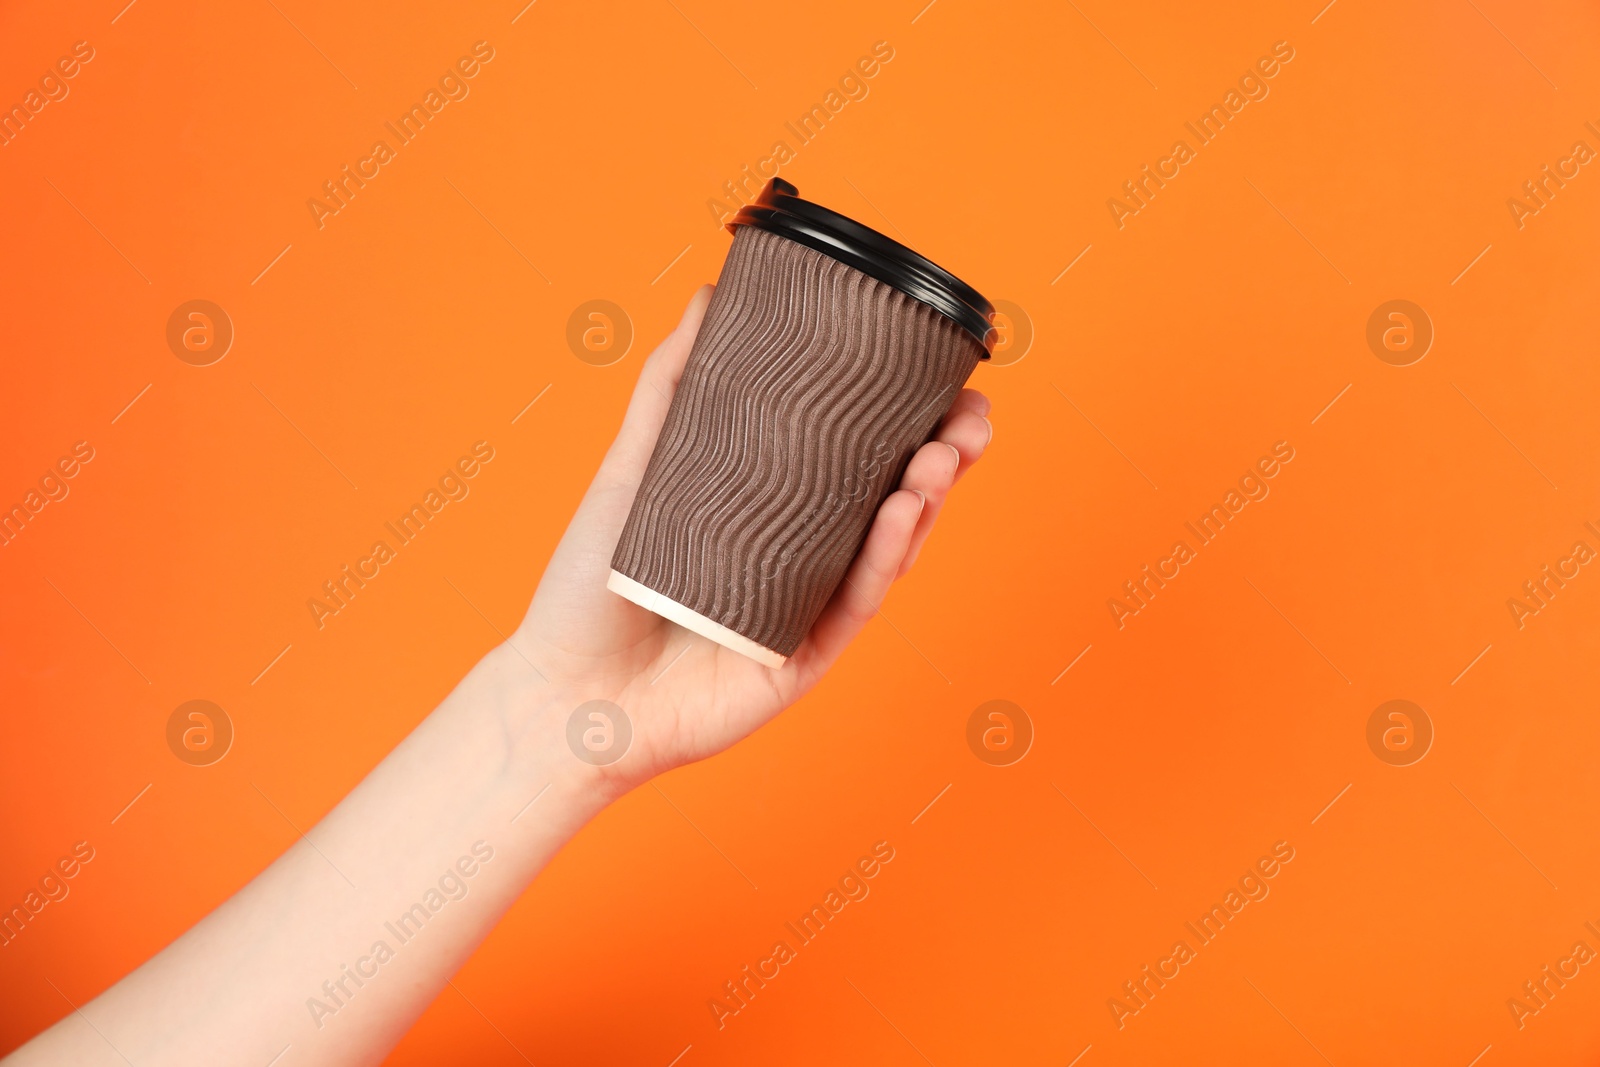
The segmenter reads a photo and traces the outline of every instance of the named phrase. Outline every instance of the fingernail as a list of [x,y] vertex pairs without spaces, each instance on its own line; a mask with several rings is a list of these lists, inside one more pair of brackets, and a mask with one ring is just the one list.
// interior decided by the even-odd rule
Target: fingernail
[[924,508],[925,510],[926,500],[926,496],[922,491],[916,490],[912,490],[919,499],[919,515]]
[[988,431],[988,436],[985,443],[985,449],[991,443],[994,435],[994,428],[991,422],[984,416],[983,420]]
[[960,452],[952,445],[947,442],[942,442],[952,451],[955,463],[955,467],[952,469],[959,469],[961,459]]

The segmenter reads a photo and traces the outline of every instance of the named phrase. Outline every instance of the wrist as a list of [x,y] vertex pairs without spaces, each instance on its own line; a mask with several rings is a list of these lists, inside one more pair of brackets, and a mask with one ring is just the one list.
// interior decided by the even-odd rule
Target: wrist
[[549,790],[549,794],[569,799],[586,820],[639,783],[627,770],[638,759],[630,760],[634,724],[593,685],[571,679],[549,665],[553,658],[519,635],[515,635],[488,653],[477,669],[490,677],[497,692],[493,703],[496,730],[503,735],[506,754],[504,770],[522,789]]

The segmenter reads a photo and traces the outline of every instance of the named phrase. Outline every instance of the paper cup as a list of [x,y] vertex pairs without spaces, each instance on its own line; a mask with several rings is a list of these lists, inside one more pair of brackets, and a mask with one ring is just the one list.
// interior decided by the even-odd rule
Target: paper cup
[[895,489],[912,455],[931,435],[992,343],[993,306],[976,291],[911,250],[845,217],[800,199],[794,187],[776,178],[729,224],[735,238],[613,557],[608,588],[651,611],[771,667],[780,667],[799,646],[845,576],[883,499]]

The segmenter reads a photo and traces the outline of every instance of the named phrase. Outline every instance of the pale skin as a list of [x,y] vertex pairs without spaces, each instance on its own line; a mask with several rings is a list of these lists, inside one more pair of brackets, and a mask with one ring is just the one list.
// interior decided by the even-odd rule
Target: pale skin
[[[436,709],[340,803],[255,879],[150,960],[8,1057],[6,1067],[40,1064],[263,1066],[289,1045],[283,1066],[380,1063],[562,845],[611,801],[667,770],[717,754],[758,728],[811,690],[875,614],[893,582],[912,567],[955,481],[981,456],[992,436],[987,398],[965,389],[880,507],[860,555],[801,647],[781,669],[770,669],[673,624],[605,590],[610,559],[712,292],[707,285],[694,295],[679,325],[645,362],[620,430],[546,569],[524,619],[512,637],[486,654]],[[632,746],[615,764],[598,768],[576,758],[566,742],[566,721],[577,706],[596,698],[616,703],[634,723]],[[444,904],[402,944],[388,928],[449,872]],[[381,963],[373,952],[380,939],[392,951]],[[368,975],[357,986],[346,968]]]

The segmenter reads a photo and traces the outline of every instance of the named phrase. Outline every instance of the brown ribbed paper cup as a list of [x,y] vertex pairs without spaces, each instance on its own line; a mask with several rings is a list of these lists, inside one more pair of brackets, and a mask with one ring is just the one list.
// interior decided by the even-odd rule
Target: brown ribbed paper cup
[[883,499],[894,490],[912,455],[931,435],[990,344],[993,309],[978,293],[916,253],[842,216],[798,198],[795,187],[775,178],[731,223],[734,240],[613,557],[607,588],[667,618],[774,668],[794,653],[848,570]]

